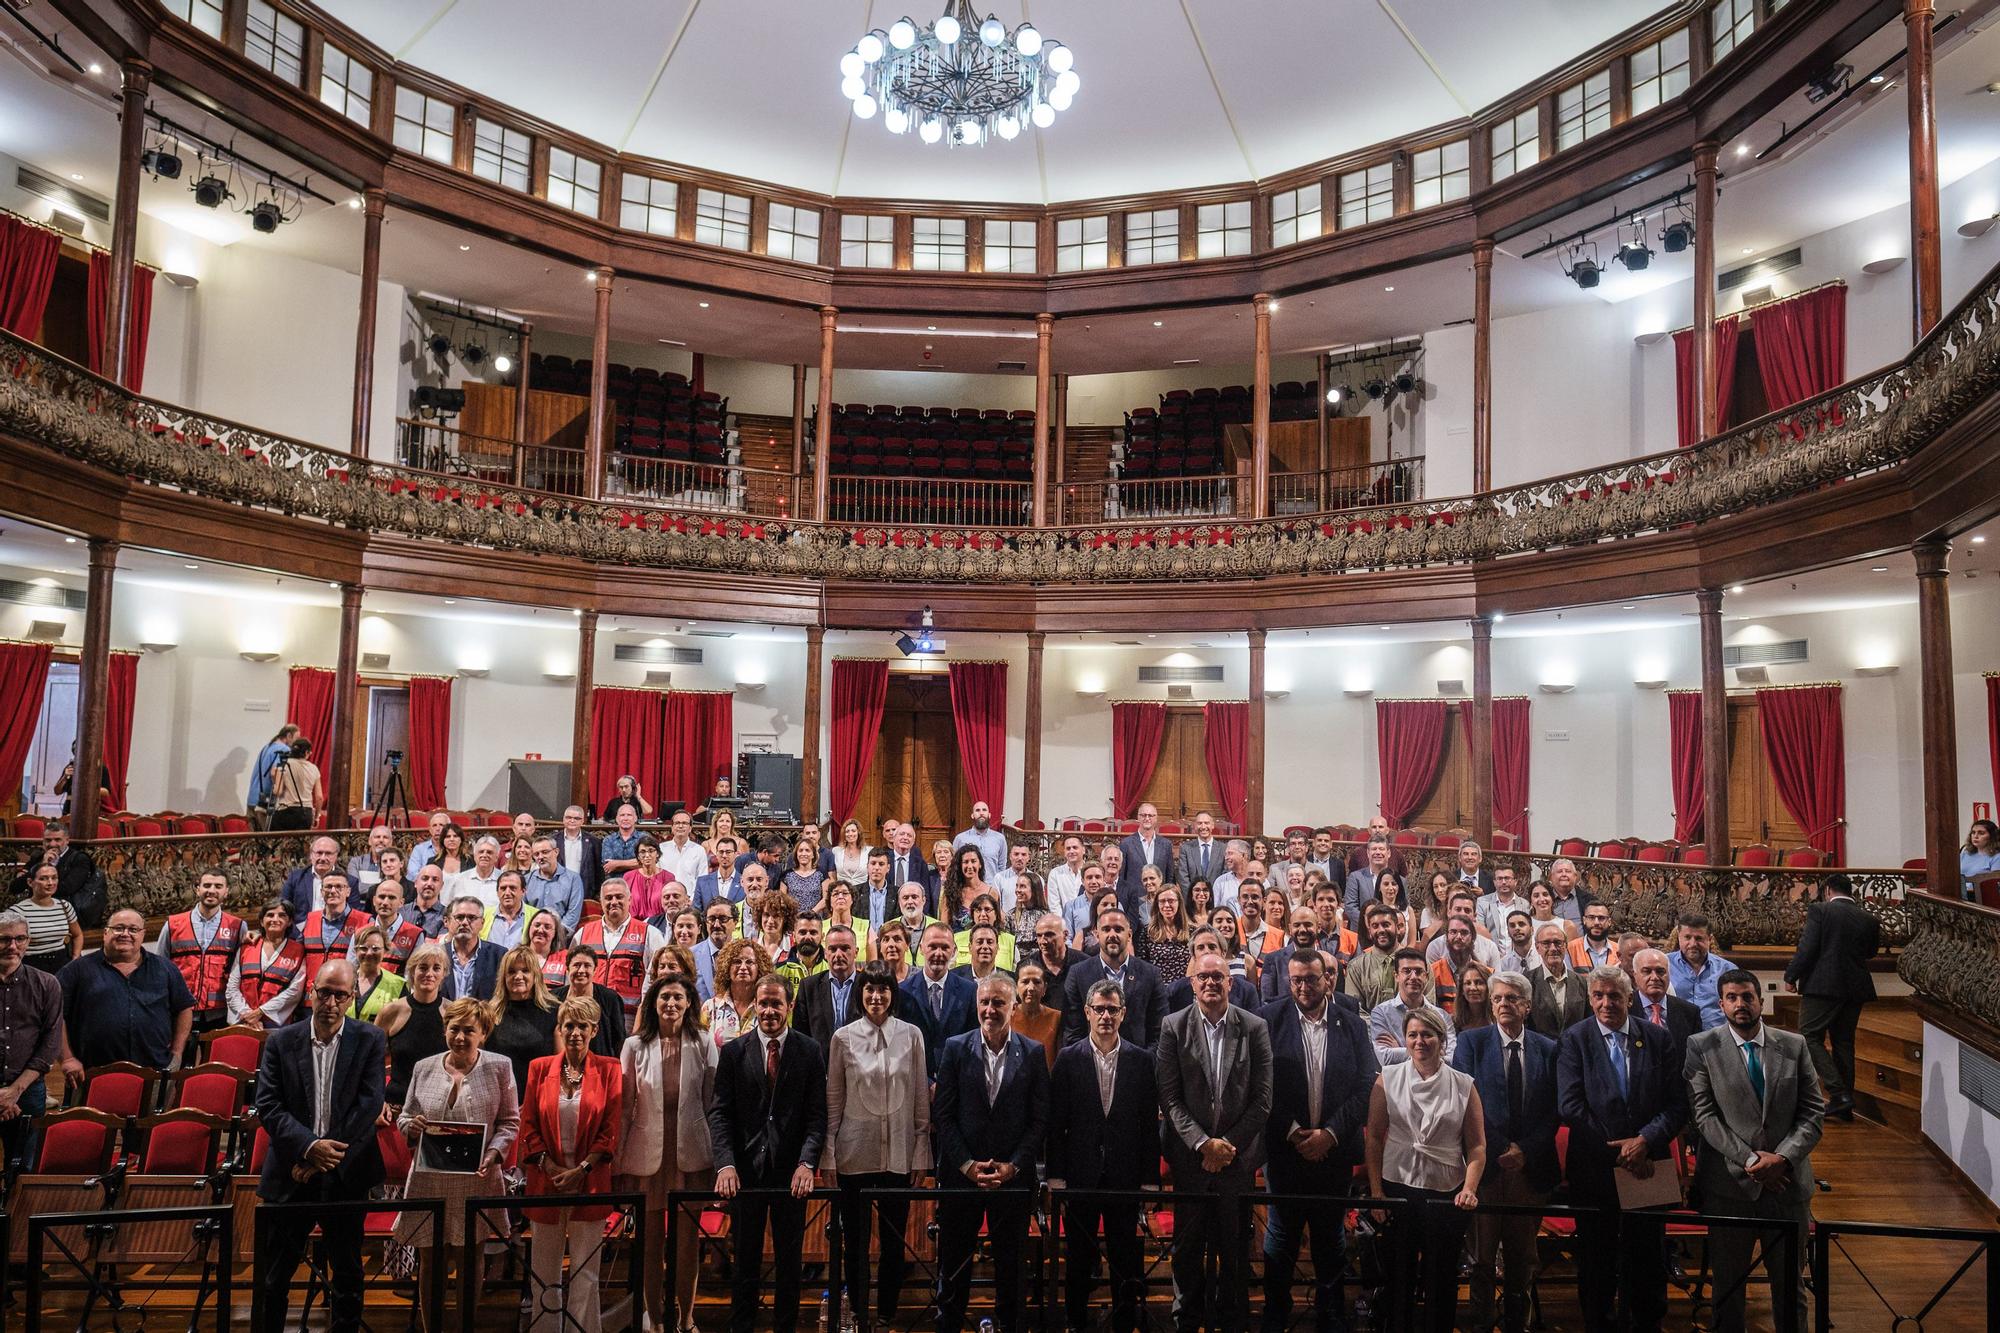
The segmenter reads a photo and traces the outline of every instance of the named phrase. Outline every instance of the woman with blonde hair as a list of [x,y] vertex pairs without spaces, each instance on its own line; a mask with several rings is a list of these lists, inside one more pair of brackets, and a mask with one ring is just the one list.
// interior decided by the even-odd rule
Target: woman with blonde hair
[[[705,1191],[713,1188],[713,1153],[707,1115],[712,1099],[718,1048],[708,1040],[701,1016],[698,990],[690,974],[670,972],[654,980],[641,1004],[636,1032],[625,1040],[620,1056],[625,1094],[619,1156],[616,1164],[621,1191],[645,1193],[647,1200],[645,1312],[654,1329],[666,1329],[665,1271],[667,1194],[676,1191]],[[698,1269],[699,1207],[684,1205],[676,1237],[674,1330],[690,1330]]]
[[[710,835],[702,844],[713,859],[718,855],[717,844],[720,839],[727,838],[737,840],[735,816],[732,811],[726,809],[716,811],[711,822]],[[722,873],[723,868],[718,867],[718,873]]]
[[[518,1091],[509,1059],[485,1047],[493,1031],[493,1016],[487,1003],[468,997],[445,1002],[441,1010],[446,1050],[416,1063],[395,1126],[413,1146],[412,1162],[404,1189],[404,1198],[444,1198],[446,1254],[455,1252],[464,1242],[464,1200],[501,1195],[506,1185],[501,1170],[513,1145],[520,1123]],[[476,1172],[438,1170],[428,1165],[421,1136],[439,1126],[486,1125],[487,1147]],[[399,1222],[397,1240],[408,1245],[427,1235],[428,1215],[410,1212]],[[412,962],[424,959],[430,950],[419,950]]]
[[402,978],[383,969],[388,936],[380,924],[372,923],[358,930],[353,942],[354,961],[356,974],[355,996],[348,1010],[348,1016],[370,1023],[378,1023],[383,1010],[404,992],[405,984]]
[[769,953],[756,939],[734,937],[718,951],[715,961],[714,995],[702,1007],[701,1022],[712,1033],[717,1049],[754,1026],[754,998],[758,979],[775,969]]
[[544,981],[542,963],[530,948],[523,944],[509,951],[499,964],[494,997],[489,1003],[491,1021],[487,1049],[510,1060],[515,1077],[517,1094],[524,1094],[530,1064],[553,1049],[556,1027],[556,1004]]

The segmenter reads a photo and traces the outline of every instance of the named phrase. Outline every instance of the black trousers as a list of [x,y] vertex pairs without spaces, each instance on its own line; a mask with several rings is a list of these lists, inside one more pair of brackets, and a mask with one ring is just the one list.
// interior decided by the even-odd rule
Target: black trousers
[[1174,1321],[1178,1333],[1192,1333],[1203,1325],[1230,1333],[1243,1328],[1247,1320],[1247,1274],[1244,1270],[1244,1206],[1250,1174],[1233,1166],[1228,1172],[1235,1178],[1225,1188],[1176,1192],[1172,1268],[1175,1286]]
[[[1134,1202],[1078,1199],[1066,1203],[1064,1227],[1065,1238],[1066,1308],[1070,1328],[1082,1328],[1090,1323],[1090,1300],[1096,1287],[1096,1269],[1101,1249],[1108,1259],[1112,1301],[1112,1333],[1129,1333],[1139,1327],[1139,1312],[1144,1292],[1143,1249],[1139,1231],[1139,1205]],[[1103,1236],[1101,1248],[1097,1234],[1101,1223]]]
[[[1827,1107],[1837,1109],[1851,1105],[1854,1093],[1855,1034],[1864,1001],[1802,995],[1800,1005],[1799,1033],[1805,1040],[1824,1088]],[[1829,1056],[1825,1042],[1830,1042],[1831,1052]]]
[[[318,1214],[310,1210],[287,1211],[261,1223],[262,1269],[256,1278],[262,1303],[254,1333],[282,1333],[287,1324],[292,1283],[316,1226],[319,1231],[318,1251],[327,1271],[328,1333],[356,1333],[361,1323],[364,1275],[362,1255],[364,1215],[359,1209]],[[343,1201],[348,1197],[324,1180],[300,1189],[291,1202]]]
[[1315,1326],[1321,1329],[1338,1326],[1344,1318],[1343,1305],[1345,1250],[1345,1205],[1331,1204],[1272,1203],[1267,1221],[1264,1248],[1264,1310],[1262,1327],[1269,1333],[1289,1328],[1294,1304],[1292,1289],[1303,1233],[1310,1232],[1310,1251],[1315,1274]]
[[[1621,1294],[1631,1333],[1658,1333],[1667,1312],[1667,1266],[1664,1218],[1644,1212],[1615,1211],[1599,1216],[1581,1215],[1576,1218],[1577,1262],[1580,1299],[1587,1333],[1608,1333],[1628,1327],[1618,1319]],[[1579,1206],[1616,1203],[1612,1198],[1574,1198]]]
[[751,1333],[760,1311],[762,1262],[767,1221],[772,1236],[774,1260],[774,1293],[770,1316],[773,1333],[794,1333],[798,1320],[802,1267],[801,1251],[808,1203],[802,1199],[740,1194],[732,1203],[732,1301],[730,1327],[733,1333]]
[[840,1174],[838,1205],[847,1310],[858,1320],[868,1318],[870,1279],[868,1213],[871,1202],[876,1211],[876,1231],[880,1253],[876,1287],[876,1318],[883,1323],[895,1318],[908,1266],[908,1255],[905,1240],[910,1204],[909,1196],[865,1198],[863,1191],[877,1189],[906,1190],[910,1177],[898,1172]]
[[311,807],[301,805],[281,808],[272,813],[270,824],[270,831],[303,831],[311,828],[314,821],[314,813]]
[[[1402,1318],[1392,1319],[1390,1325],[1448,1333],[1455,1327],[1458,1279],[1471,1215],[1450,1205],[1456,1191],[1429,1190],[1387,1181],[1384,1188],[1391,1197],[1420,1203],[1424,1206],[1395,1216],[1398,1249],[1402,1250],[1406,1267],[1404,1281],[1390,1292]],[[1412,1317],[1415,1300],[1421,1294],[1423,1315],[1420,1321]]]
[[958,1333],[963,1327],[971,1283],[971,1274],[981,1223],[985,1224],[995,1278],[994,1319],[999,1333],[1011,1333],[1021,1327],[1019,1312],[1023,1279],[1022,1260],[1032,1196],[1025,1187],[1007,1187],[993,1190],[948,1188],[938,1191],[939,1255],[938,1309],[935,1326],[937,1333]]

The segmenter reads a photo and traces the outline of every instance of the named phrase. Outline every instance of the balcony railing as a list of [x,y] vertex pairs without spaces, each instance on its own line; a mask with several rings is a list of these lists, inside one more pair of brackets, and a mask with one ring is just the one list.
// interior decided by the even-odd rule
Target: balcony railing
[[1270,484],[1271,511],[1276,516],[1306,515],[1377,506],[1405,505],[1424,498],[1424,457],[1420,455],[1391,459],[1356,467],[1273,474]]
[[1060,522],[1088,524],[1130,522],[1203,522],[1222,517],[1249,518],[1250,493],[1247,477],[1230,474],[1188,477],[1156,477],[1065,483],[1062,488]]
[[580,450],[541,444],[522,444],[509,440],[466,432],[433,420],[398,418],[398,460],[403,466],[478,481],[564,495],[582,496],[584,489],[584,455]]
[[603,498],[608,502],[635,500],[686,510],[732,512],[756,517],[790,519],[799,515],[799,481],[791,473],[725,463],[704,463],[643,457],[621,453],[612,456],[607,469]]
[[929,525],[1010,528],[1027,526],[1032,516],[1033,489],[1029,482],[834,475],[828,478],[828,522],[868,525]]

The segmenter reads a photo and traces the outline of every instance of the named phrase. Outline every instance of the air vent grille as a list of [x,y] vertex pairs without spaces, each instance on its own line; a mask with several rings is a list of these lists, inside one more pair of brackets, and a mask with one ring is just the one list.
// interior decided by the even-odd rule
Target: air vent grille
[[59,203],[71,211],[102,224],[108,224],[110,220],[109,205],[103,200],[73,188],[67,184],[25,165],[17,164],[17,187],[23,191]]
[[1770,643],[1731,645],[1723,647],[1723,663],[1724,667],[1762,666],[1800,664],[1808,662],[1808,641],[1803,639]]
[[692,637],[698,637],[718,639],[731,639],[737,636],[734,631],[699,630],[690,630],[686,633]]
[[1138,681],[1141,685],[1211,683],[1221,683],[1224,679],[1224,668],[1219,665],[1202,665],[1198,666],[1141,666],[1138,670]]
[[45,586],[17,580],[0,580],[0,600],[25,605],[55,607],[81,611],[87,606],[84,592],[55,586]]
[[1803,261],[1800,247],[1790,249],[1723,272],[1718,277],[1717,286],[1718,292],[1726,292],[1750,282],[1766,279],[1799,267]]
[[703,650],[665,645],[631,644],[616,644],[614,648],[614,660],[648,665],[700,665],[703,661]]
[[390,653],[362,653],[361,658],[361,665],[364,670],[378,671],[387,670],[390,664]]
[[1965,1042],[1959,1045],[1959,1092],[1989,1115],[2000,1116],[2000,1063]]
[[996,370],[1000,372],[1007,372],[1019,373],[1027,371],[1026,361],[1002,360],[996,363]]
[[1193,696],[1193,686],[1184,684],[1168,685],[1168,698],[1174,700],[1191,700]]

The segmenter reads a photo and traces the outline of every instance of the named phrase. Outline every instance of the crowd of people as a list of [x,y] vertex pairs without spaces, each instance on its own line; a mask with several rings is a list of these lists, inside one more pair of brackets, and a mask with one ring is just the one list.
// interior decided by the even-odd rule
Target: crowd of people
[[[1628,934],[1560,858],[1529,883],[1465,843],[1451,869],[1412,878],[1383,827],[1351,850],[1324,834],[1225,841],[1205,812],[1177,842],[1142,804],[1136,832],[1100,845],[1067,835],[1046,874],[975,805],[966,830],[921,850],[908,822],[750,836],[723,810],[699,834],[685,811],[653,827],[632,799],[600,837],[573,806],[549,829],[523,813],[506,835],[469,835],[441,811],[408,848],[384,825],[347,861],[329,835],[252,916],[232,913],[228,875],[210,868],[147,948],[140,912],[113,911],[93,952],[61,894],[67,843],[54,827],[24,901],[0,915],[0,1124],[11,1165],[24,1157],[51,1067],[73,1079],[114,1060],[174,1070],[202,1033],[231,1026],[266,1030],[255,1105],[270,1143],[259,1192],[272,1201],[442,1196],[453,1247],[466,1197],[526,1193],[533,1271],[595,1332],[603,1205],[531,1206],[533,1197],[642,1193],[650,1213],[643,1316],[651,1328],[692,1327],[695,1228],[683,1224],[668,1289],[664,1209],[672,1191],[713,1191],[732,1203],[732,1329],[797,1326],[807,1193],[837,1189],[845,1308],[864,1326],[893,1319],[904,1297],[909,1190],[937,1183],[937,1329],[962,1328],[981,1234],[994,1264],[996,1325],[1019,1328],[1021,1260],[1035,1188],[1046,1182],[1066,1208],[1067,1310],[1078,1327],[1107,1275],[1115,1331],[1138,1327],[1141,1189],[1171,1184],[1176,1326],[1242,1327],[1252,1275],[1240,1272],[1242,1203],[1261,1179],[1274,1198],[1262,1249],[1265,1327],[1286,1326],[1298,1253],[1310,1240],[1319,1326],[1344,1319],[1345,1216],[1347,1195],[1369,1195],[1410,1279],[1384,1297],[1433,1330],[1455,1326],[1462,1259],[1471,1255],[1470,1326],[1525,1328],[1536,1262],[1534,1213],[1472,1213],[1479,1203],[1599,1205],[1576,1222],[1586,1326],[1656,1328],[1666,1309],[1665,1235],[1655,1214],[1620,1211],[1634,1181],[1678,1169],[1688,1144],[1703,1207],[1784,1223],[1803,1219],[1823,1116],[1852,1114],[1853,1032],[1877,941],[1872,917],[1833,874],[1786,978],[1805,998],[1807,1038],[1765,1027],[1758,979],[1717,954],[1705,918],[1684,914],[1671,941]],[[360,1299],[359,1220],[323,1225],[334,1328],[352,1327]],[[1755,1228],[1712,1233],[1718,1327],[1739,1327]],[[282,1233],[259,1279],[280,1319],[307,1234]],[[484,1135],[477,1162],[441,1167],[423,1147],[472,1125]],[[385,1183],[377,1135],[385,1127],[413,1146],[408,1175]],[[760,1290],[766,1231],[775,1257],[773,1299]]]

